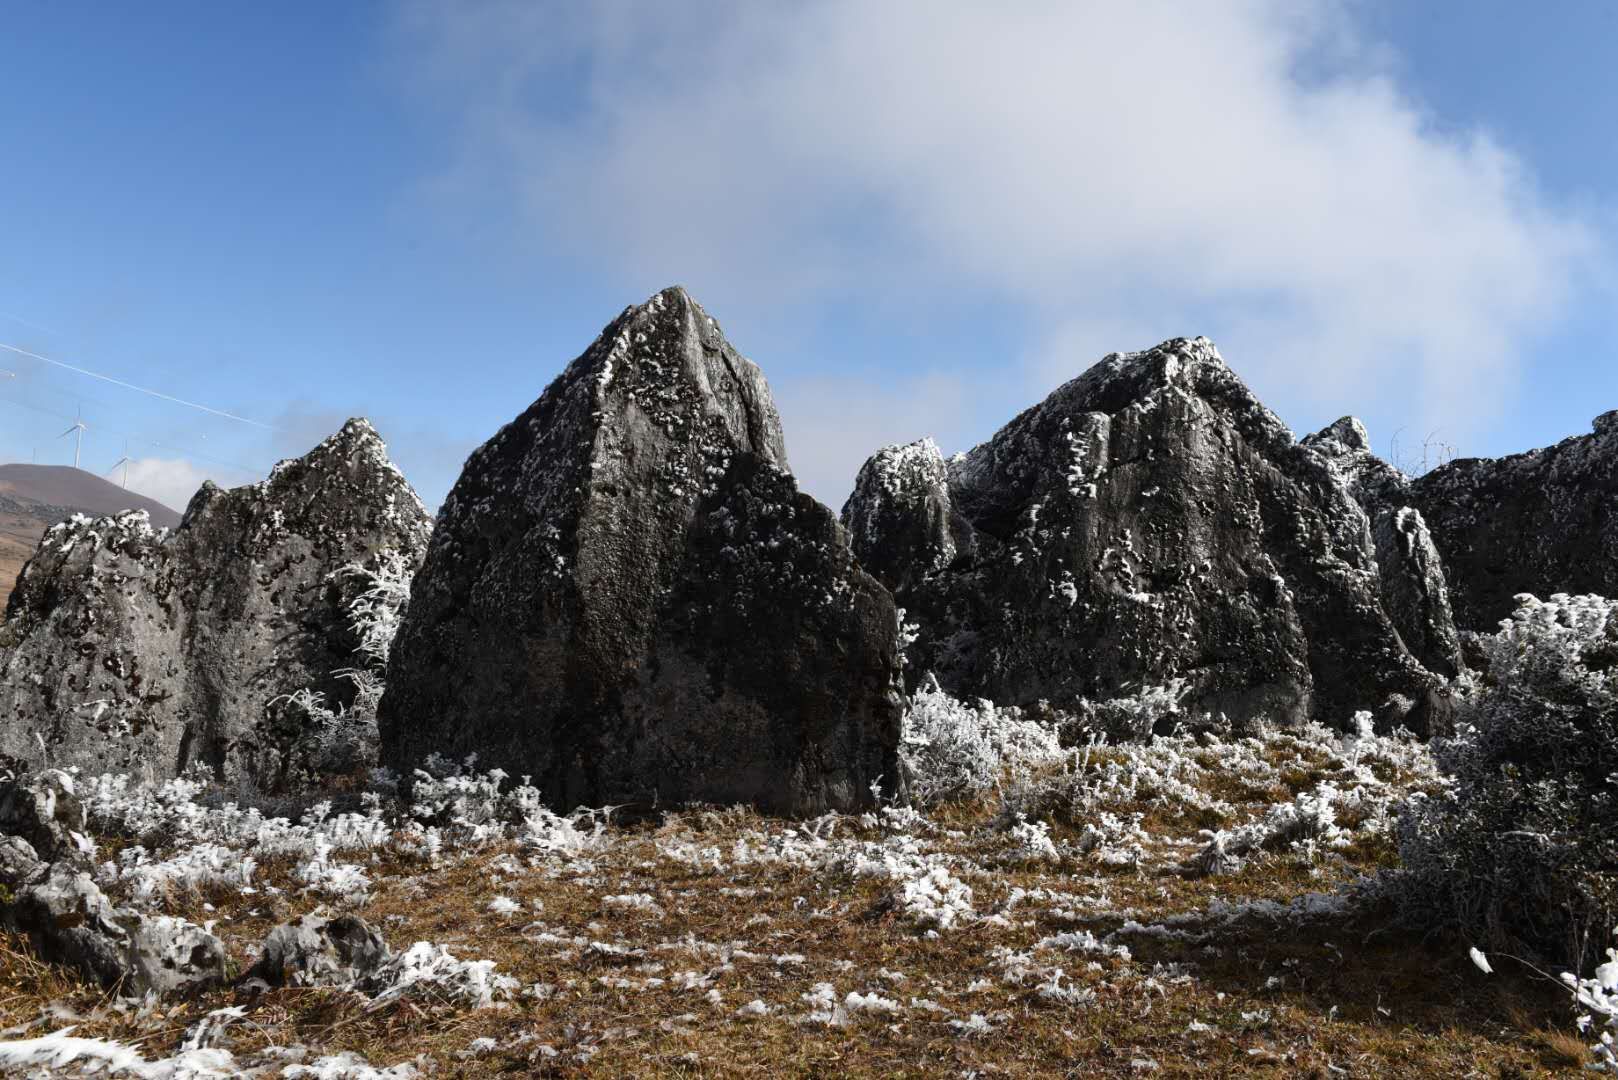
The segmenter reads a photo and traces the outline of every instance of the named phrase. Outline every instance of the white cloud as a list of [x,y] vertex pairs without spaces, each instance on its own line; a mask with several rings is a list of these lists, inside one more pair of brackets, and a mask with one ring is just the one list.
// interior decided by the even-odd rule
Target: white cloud
[[[128,468],[127,485],[129,490],[153,499],[179,512],[183,512],[192,497],[205,480],[211,479],[225,487],[240,480],[229,480],[221,474],[183,459],[140,458],[131,460]],[[122,471],[111,474],[111,479],[123,483]]]
[[[1505,400],[1523,344],[1558,314],[1596,247],[1584,224],[1545,202],[1519,160],[1484,133],[1443,131],[1394,80],[1378,44],[1355,40],[1352,9],[1252,0],[1213,4],[1167,2],[987,4],[834,0],[824,3],[671,5],[415,5],[403,21],[420,70],[463,124],[466,154],[456,170],[508,188],[553,250],[644,289],[684,280],[713,306],[856,297],[953,307],[964,297],[1012,303],[1046,347],[1035,349],[1022,377],[1046,390],[1058,361],[1071,375],[1110,349],[1140,348],[1181,333],[1213,332],[1227,357],[1279,410],[1423,400],[1421,422],[1462,423]],[[1107,329],[1134,334],[1129,340],[1099,341]]]

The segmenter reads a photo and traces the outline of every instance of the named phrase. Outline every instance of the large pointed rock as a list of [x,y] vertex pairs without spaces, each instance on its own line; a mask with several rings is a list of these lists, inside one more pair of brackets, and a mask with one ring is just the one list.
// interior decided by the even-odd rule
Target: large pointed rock
[[1444,558],[1457,622],[1465,630],[1491,632],[1516,609],[1515,596],[1524,592],[1546,597],[1558,592],[1618,596],[1618,410],[1596,418],[1591,434],[1570,437],[1551,447],[1498,459],[1459,459],[1430,472],[1411,483],[1410,499],[1423,515]]
[[1408,649],[1425,667],[1448,680],[1465,670],[1460,635],[1455,621],[1443,559],[1421,511],[1414,507],[1410,479],[1399,469],[1373,454],[1365,427],[1356,417],[1344,417],[1324,430],[1302,440],[1302,444],[1325,457],[1339,473],[1370,521],[1383,606]]
[[1440,682],[1408,653],[1382,603],[1369,521],[1336,469],[1321,455],[1297,445],[1288,429],[1253,397],[1206,339],[1176,339],[1147,352],[1112,355],[1009,423],[988,442],[945,463],[926,445],[886,451],[868,464],[843,515],[862,563],[879,568],[919,633],[910,650],[912,673],[934,672],[949,691],[1019,705],[1045,700],[1060,709],[1123,698],[1178,701],[1179,715],[1287,723],[1314,718],[1342,726],[1361,708],[1377,711],[1383,723],[1430,728],[1444,712]]
[[303,727],[308,713],[292,707],[285,697],[306,689],[323,695],[332,710],[351,704],[355,690],[339,673],[356,665],[343,567],[372,564],[382,553],[399,552],[419,564],[432,521],[367,421],[354,419],[304,457],[282,462],[259,484],[226,491],[205,483],[175,531],[153,529],[143,511],[102,519],[78,518],[49,530],[19,579],[0,629],[0,753],[27,766],[78,766],[89,771],[135,771],[165,779],[197,763],[271,788],[286,784],[304,769],[318,739]]
[[780,421],[761,371],[728,345],[715,321],[682,290],[673,287],[626,311],[520,416],[473,454],[446,502],[392,654],[380,715],[385,760],[405,770],[435,751],[530,776],[554,805],[747,801],[771,810],[805,812],[865,805],[873,782],[896,783],[900,704],[894,607],[887,591],[855,565],[833,513],[798,491],[787,468]]

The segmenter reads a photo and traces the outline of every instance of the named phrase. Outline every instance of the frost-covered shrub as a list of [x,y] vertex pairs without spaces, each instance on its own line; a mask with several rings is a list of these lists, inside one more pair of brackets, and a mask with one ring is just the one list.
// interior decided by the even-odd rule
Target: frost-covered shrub
[[930,675],[916,693],[904,720],[901,753],[909,778],[911,796],[919,805],[928,806],[951,800],[973,798],[994,790],[1008,774],[1022,774],[1061,762],[1065,754],[1053,729],[1036,721],[1024,719],[1017,709],[998,709],[986,701],[967,703],[948,695]]
[[1178,704],[1183,693],[1182,680],[1174,680],[1169,685],[1143,687],[1134,694],[1097,702],[1081,701],[1077,703],[1078,714],[1068,722],[1068,726],[1081,737],[1089,736],[1115,743],[1143,742],[1155,735],[1166,735],[1174,732],[1185,717]]
[[940,867],[936,867],[921,876],[901,882],[898,897],[905,913],[921,927],[946,930],[962,919],[970,919],[973,913],[971,888]]
[[381,680],[376,673],[360,669],[347,669],[337,674],[355,684],[357,692],[353,706],[330,707],[323,693],[307,688],[273,699],[269,704],[270,722],[287,748],[281,770],[289,787],[296,788],[319,782],[320,777],[356,774],[376,761],[380,745],[375,710],[381,696]]
[[348,564],[332,575],[337,582],[357,587],[357,592],[346,604],[351,627],[358,639],[357,653],[372,667],[385,670],[389,657],[391,646],[407,609],[415,567],[412,559],[403,552],[395,550],[380,553],[370,567],[355,563]]
[[403,952],[394,955],[372,980],[381,988],[367,1008],[375,1010],[402,998],[411,997],[483,1008],[510,997],[521,986],[515,978],[497,973],[493,960],[459,960],[443,945],[419,941]]
[[286,747],[277,771],[285,777],[282,785],[294,789],[318,782],[322,776],[353,775],[375,763],[380,749],[376,713],[385,688],[383,678],[393,640],[407,607],[414,563],[410,556],[397,550],[377,553],[370,565],[351,563],[326,576],[327,585],[340,591],[353,637],[356,664],[331,673],[353,686],[353,700],[332,707],[324,692],[307,687],[268,701],[266,722],[275,745]]
[[1498,951],[1531,950],[1578,971],[1587,968],[1618,919],[1618,732],[1618,602],[1598,597],[1557,594],[1548,601],[1520,595],[1518,609],[1483,646],[1489,665],[1486,682],[1461,709],[1456,737],[1436,749],[1441,765],[1454,777],[1451,787],[1435,797],[1415,800],[1401,821],[1402,896],[1410,916],[1426,925],[1449,925]]
[[1019,817],[1008,830],[1008,838],[1011,842],[1007,857],[1012,861],[1027,863],[1058,862],[1062,856],[1050,834],[1050,825],[1045,822],[1031,822]]

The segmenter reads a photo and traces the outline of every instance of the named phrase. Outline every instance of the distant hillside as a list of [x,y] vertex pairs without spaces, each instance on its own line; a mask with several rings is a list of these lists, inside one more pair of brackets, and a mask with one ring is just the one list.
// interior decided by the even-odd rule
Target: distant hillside
[[173,528],[179,524],[181,514],[151,499],[126,490],[98,476],[72,467],[11,464],[0,466],[0,612],[4,607],[17,575],[33,551],[46,528],[77,513],[100,517],[129,509],[146,509],[154,526]]
[[73,511],[98,516],[113,514],[130,509],[145,509],[149,514],[154,526],[171,528],[178,526],[181,514],[151,499],[126,490],[103,478],[73,467],[14,464],[0,465],[0,493],[16,500],[52,507],[69,508]]

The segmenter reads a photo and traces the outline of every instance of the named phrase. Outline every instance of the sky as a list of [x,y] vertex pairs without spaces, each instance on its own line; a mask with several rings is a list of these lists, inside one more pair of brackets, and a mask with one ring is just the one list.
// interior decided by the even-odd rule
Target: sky
[[1505,2],[976,3],[846,0],[794,3],[353,3],[70,5],[14,1],[0,6],[0,346],[0,410],[0,460],[71,464],[75,439],[60,434],[83,417],[82,463],[141,492],[181,508],[200,482],[249,483],[359,414],[371,418],[430,507],[440,504],[470,450],[525,408],[619,311],[669,284],[684,284],[771,380],[799,482],[837,508],[862,461],[883,445],[933,435],[948,452],[967,449],[1107,353],[1205,333],[1255,392],[1301,436],[1347,413],[1363,417],[1379,451],[1415,468],[1443,453],[1497,457],[1588,431],[1592,417],[1618,406],[1618,356],[1613,336],[1618,77],[1604,52],[1618,28],[1618,4],[1565,0],[1527,19]]

